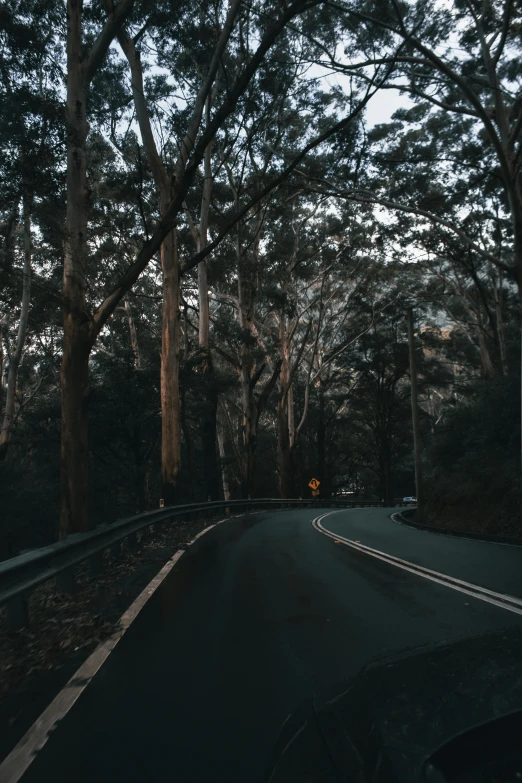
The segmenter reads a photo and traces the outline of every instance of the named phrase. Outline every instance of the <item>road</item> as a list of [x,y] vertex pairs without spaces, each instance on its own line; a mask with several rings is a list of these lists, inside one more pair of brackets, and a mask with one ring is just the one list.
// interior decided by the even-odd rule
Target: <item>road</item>
[[[318,704],[340,692],[368,660],[419,646],[502,629],[522,628],[521,616],[403,570],[336,543],[313,528],[310,522],[320,511],[300,510],[250,515],[225,522],[202,536],[179,560],[22,777],[23,783],[39,783],[52,780],[83,782],[146,781],[257,783],[265,780],[267,765],[284,719],[313,693]],[[335,533],[488,588],[522,597],[522,549],[425,533],[390,521],[391,510],[361,509],[332,513],[321,522]]]

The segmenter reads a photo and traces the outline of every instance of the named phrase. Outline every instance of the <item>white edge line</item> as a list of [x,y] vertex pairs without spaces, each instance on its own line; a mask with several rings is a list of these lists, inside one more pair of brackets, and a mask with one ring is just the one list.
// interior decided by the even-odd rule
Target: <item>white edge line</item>
[[385,557],[391,561],[407,565],[431,575],[442,577],[446,580],[450,581],[458,585],[473,589],[483,594],[511,603],[522,606],[522,599],[505,594],[493,591],[478,585],[473,584],[428,568],[381,551],[334,533],[328,530],[321,525],[321,521],[327,514],[317,518],[312,522],[316,523],[314,527],[318,527],[326,533],[334,536],[338,539],[363,551],[372,552]]
[[[3,761],[0,765],[0,783],[17,783],[28,768],[38,753],[47,742],[52,732],[73,706],[141,610],[163,581],[186,550],[180,549],[173,556],[161,569],[120,618],[118,629],[109,638],[102,642],[84,662]],[[216,526],[234,517],[227,517],[204,529],[193,538],[186,546],[190,546],[203,535]]]
[[[428,568],[381,551],[342,536],[336,536],[336,538],[341,540],[354,547],[366,552],[382,555],[391,561],[407,565],[431,575],[439,576],[443,575],[444,579],[465,587],[471,588],[481,593],[512,603],[522,606],[522,599],[517,598],[506,594],[496,592],[475,584],[467,582],[451,576]],[[316,524],[323,530],[328,533],[333,533],[322,526],[319,519]]]
[[[331,514],[325,514],[316,518],[312,522],[313,527],[318,531],[341,543],[346,546],[397,567],[437,583],[517,614],[522,615],[522,609],[505,602],[509,601],[520,603],[519,599],[509,596],[492,593],[492,595],[500,595],[504,600],[496,600],[483,592],[491,593],[480,586],[460,581],[441,573],[429,570],[408,561],[402,561],[394,557],[349,540],[329,531],[320,524],[321,520]],[[461,585],[465,585],[471,589],[466,589]],[[461,583],[455,585],[455,580]]]

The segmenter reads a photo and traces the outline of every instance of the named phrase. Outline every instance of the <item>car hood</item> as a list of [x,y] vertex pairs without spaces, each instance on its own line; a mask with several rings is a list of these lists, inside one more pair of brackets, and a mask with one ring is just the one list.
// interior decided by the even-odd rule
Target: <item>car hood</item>
[[349,686],[319,709],[313,697],[286,721],[276,751],[276,760],[268,778],[273,783],[344,781],[382,783],[415,783],[449,780],[434,769],[430,761],[445,747],[474,728],[522,711],[522,630],[508,630],[466,637],[376,660],[366,666]]

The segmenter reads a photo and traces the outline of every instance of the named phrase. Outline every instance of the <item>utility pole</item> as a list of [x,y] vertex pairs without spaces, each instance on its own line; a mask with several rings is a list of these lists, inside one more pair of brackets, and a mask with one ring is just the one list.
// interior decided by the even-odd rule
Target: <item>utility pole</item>
[[411,399],[414,449],[415,471],[415,480],[418,515],[422,517],[423,507],[422,466],[421,459],[421,444],[419,420],[419,414],[417,394],[417,376],[414,351],[414,341],[413,312],[412,307],[407,307],[407,314],[408,338],[411,388]]

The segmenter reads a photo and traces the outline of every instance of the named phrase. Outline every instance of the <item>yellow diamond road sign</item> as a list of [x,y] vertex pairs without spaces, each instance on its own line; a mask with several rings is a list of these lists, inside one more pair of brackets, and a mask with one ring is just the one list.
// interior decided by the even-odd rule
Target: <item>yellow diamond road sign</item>
[[312,490],[317,490],[320,484],[320,481],[315,478],[312,478],[308,484],[308,486],[312,488]]

